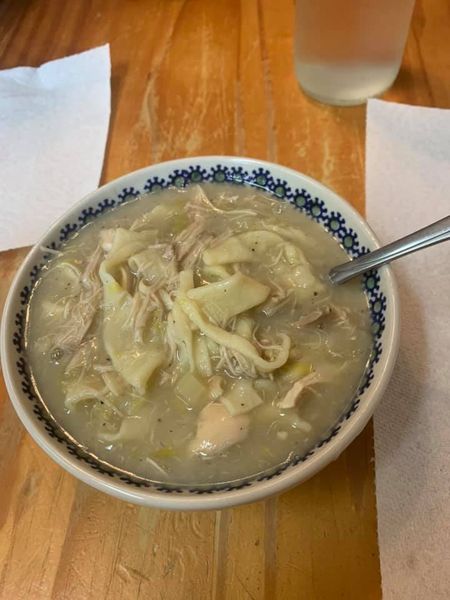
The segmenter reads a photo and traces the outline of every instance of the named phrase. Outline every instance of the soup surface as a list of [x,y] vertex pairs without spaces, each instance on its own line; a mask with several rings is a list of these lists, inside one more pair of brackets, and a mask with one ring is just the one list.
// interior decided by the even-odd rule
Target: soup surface
[[332,288],[325,277],[331,267],[347,259],[341,247],[317,224],[288,205],[245,186],[211,184],[159,191],[139,198],[113,210],[83,228],[52,258],[34,289],[29,308],[27,326],[27,350],[36,387],[57,420],[83,446],[112,465],[155,481],[194,484],[225,482],[260,473],[310,449],[327,433],[348,405],[358,386],[371,350],[370,320],[366,299],[358,281]]

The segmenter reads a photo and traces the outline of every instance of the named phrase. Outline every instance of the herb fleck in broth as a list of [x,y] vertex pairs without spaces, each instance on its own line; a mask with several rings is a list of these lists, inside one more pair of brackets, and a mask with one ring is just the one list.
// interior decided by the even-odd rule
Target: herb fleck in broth
[[268,198],[264,193],[242,186],[210,184],[181,190],[169,189],[146,195],[113,210],[83,228],[50,263],[33,291],[27,322],[27,350],[37,388],[57,420],[85,447],[115,466],[157,481],[195,484],[230,481],[267,470],[287,460],[293,454],[305,454],[330,429],[348,405],[359,384],[372,348],[367,301],[358,281],[332,288],[325,277],[331,267],[347,258],[340,246],[317,224],[288,205]]

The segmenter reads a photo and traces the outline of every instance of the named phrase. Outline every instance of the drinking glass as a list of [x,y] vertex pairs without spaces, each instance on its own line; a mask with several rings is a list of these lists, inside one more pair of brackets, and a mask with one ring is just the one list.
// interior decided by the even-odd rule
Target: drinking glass
[[300,85],[307,94],[324,103],[339,105],[354,105],[363,103],[370,97],[379,95],[391,86],[398,75],[415,0],[296,0],[295,64],[296,75]]

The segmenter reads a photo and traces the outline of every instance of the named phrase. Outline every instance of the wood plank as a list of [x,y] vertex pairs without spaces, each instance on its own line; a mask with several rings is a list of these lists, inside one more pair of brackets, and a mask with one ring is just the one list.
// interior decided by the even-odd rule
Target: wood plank
[[[300,592],[304,598],[353,597],[351,581],[366,581],[365,588],[374,598],[379,597],[380,584],[377,549],[375,505],[372,472],[368,465],[372,457],[372,431],[367,427],[357,442],[350,446],[341,458],[319,474],[311,481],[280,497],[278,501],[275,528],[277,540],[275,593],[277,597],[293,598]],[[359,210],[363,210],[363,135],[365,112],[363,107],[339,108],[325,106],[308,99],[299,92],[293,69],[292,29],[294,21],[293,10],[278,11],[276,4],[261,3],[261,31],[267,51],[267,71],[272,82],[283,82],[281,86],[271,84],[276,140],[275,160],[298,169],[324,182],[354,204]],[[355,503],[351,491],[362,487],[365,493],[358,492],[359,502]],[[358,464],[360,469],[346,468]],[[362,452],[362,461],[356,461]],[[279,60],[279,56],[285,56],[286,60]]]
[[279,498],[276,525],[277,545],[276,568],[276,596],[282,598],[294,598],[298,594],[303,598],[329,598],[360,599],[364,589],[364,598],[380,598],[377,548],[374,544],[374,534],[376,526],[376,518],[373,509],[373,497],[372,482],[368,475],[373,476],[373,471],[369,463],[370,449],[366,435],[361,435],[347,452],[314,478]]

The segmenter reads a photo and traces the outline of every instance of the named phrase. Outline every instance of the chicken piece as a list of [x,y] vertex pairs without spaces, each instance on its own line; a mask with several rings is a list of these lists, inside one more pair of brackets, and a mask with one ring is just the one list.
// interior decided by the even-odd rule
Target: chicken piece
[[202,216],[198,216],[184,229],[174,238],[173,245],[177,261],[182,262],[194,248],[205,236],[205,220]]
[[[79,277],[79,289],[78,293],[68,297],[65,303],[61,321],[59,321],[56,330],[51,333],[51,350],[69,350],[73,352],[78,348],[83,341],[90,328],[101,302],[101,284],[98,275],[98,268],[102,258],[102,251],[99,245],[90,258],[83,272]],[[74,288],[73,278],[74,276],[72,271],[69,280]]]
[[96,350],[96,343],[94,338],[90,338],[81,343],[81,344],[72,356],[64,371],[65,374],[69,374],[77,369],[81,369],[93,363]]
[[250,418],[246,415],[231,416],[223,404],[213,402],[204,407],[199,415],[196,437],[190,444],[190,448],[193,453],[206,457],[213,456],[222,453],[231,446],[244,440],[248,434]]
[[306,388],[317,383],[322,380],[317,372],[313,372],[308,375],[296,381],[291,388],[286,394],[282,400],[278,403],[278,407],[286,409],[294,408],[302,393]]
[[209,212],[214,212],[220,214],[235,215],[256,216],[257,214],[254,210],[248,209],[236,209],[224,210],[214,205],[210,200],[200,185],[195,185],[195,196],[186,206],[187,212],[195,215],[202,214]]
[[300,319],[293,323],[294,326],[300,328],[315,322],[322,318],[330,315],[334,317],[338,322],[340,324],[348,322],[349,318],[349,310],[336,304],[331,304],[319,307],[307,314],[302,316]]

